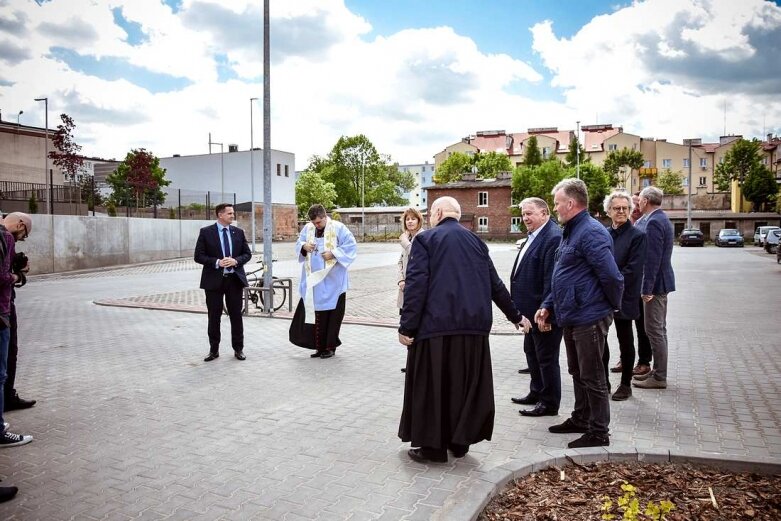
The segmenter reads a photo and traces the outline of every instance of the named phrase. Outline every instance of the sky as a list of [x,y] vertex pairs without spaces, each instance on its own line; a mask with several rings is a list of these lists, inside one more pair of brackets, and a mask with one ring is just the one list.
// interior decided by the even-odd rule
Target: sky
[[[326,156],[341,135],[365,134],[381,153],[402,164],[433,162],[433,154],[479,130],[521,132],[533,126],[575,130],[576,124],[614,124],[629,133],[679,142],[688,137],[714,141],[724,133],[763,138],[768,133],[781,134],[781,3],[764,0],[652,0],[628,2],[591,0],[560,2],[536,0],[271,0],[271,147],[296,154],[296,169],[304,169],[313,155]],[[33,98],[49,97],[49,128],[57,127],[60,113],[68,113],[76,123],[75,137],[87,157],[122,158],[131,149],[144,147],[160,157],[208,153],[208,139],[249,149],[251,105],[255,147],[263,143],[263,1],[241,0],[0,0],[0,107],[3,119],[29,125],[44,126],[44,105]]]

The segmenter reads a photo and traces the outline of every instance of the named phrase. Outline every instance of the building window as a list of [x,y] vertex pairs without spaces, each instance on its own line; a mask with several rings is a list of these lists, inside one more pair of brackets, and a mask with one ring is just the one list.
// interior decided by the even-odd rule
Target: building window
[[401,222],[401,218],[400,216],[396,216],[394,219],[395,224],[396,223],[400,223]]
[[683,161],[683,168],[688,168],[689,166],[689,162],[688,158],[684,158]]
[[699,186],[706,186],[706,184],[707,180],[705,176],[700,176],[699,179]]
[[670,159],[663,159],[662,162],[662,168],[666,168],[668,169],[672,167],[672,160]]
[[424,165],[421,170],[423,172],[427,171],[426,170],[426,168]]
[[688,176],[684,176],[682,179],[681,183],[683,187],[687,187],[688,185]]
[[617,151],[617,144],[608,144],[608,151]]
[[548,158],[550,154],[550,147],[543,147],[542,150],[542,155],[543,159],[548,159]]
[[651,168],[651,161],[649,160],[644,162],[644,168]]
[[707,159],[705,158],[700,158],[700,167],[705,168],[707,168]]
[[477,232],[480,233],[487,233],[488,231],[488,218],[486,217],[479,217],[478,220],[478,227]]
[[350,219],[350,223],[355,224],[363,223],[362,222],[362,217],[360,216],[351,216]]
[[511,220],[511,225],[510,232],[513,233],[520,233],[521,231],[522,219],[521,217],[512,217]]
[[488,206],[488,193],[486,192],[478,192],[478,206]]
[[421,179],[421,185],[425,184],[427,181],[425,176],[422,176]]
[[285,164],[287,165],[284,165],[284,175],[285,177],[289,177],[289,165]]
[[643,188],[650,186],[651,186],[651,179],[646,177],[642,178],[642,184]]
[[276,174],[277,176],[281,176],[281,166],[280,164],[276,164]]

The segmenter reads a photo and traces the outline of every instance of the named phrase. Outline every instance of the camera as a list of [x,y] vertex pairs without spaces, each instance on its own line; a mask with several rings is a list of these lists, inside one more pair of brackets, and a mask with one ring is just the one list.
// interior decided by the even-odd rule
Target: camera
[[24,252],[16,252],[11,264],[11,271],[20,279],[15,284],[16,287],[21,287],[25,285],[27,281],[25,270],[28,266],[30,260]]

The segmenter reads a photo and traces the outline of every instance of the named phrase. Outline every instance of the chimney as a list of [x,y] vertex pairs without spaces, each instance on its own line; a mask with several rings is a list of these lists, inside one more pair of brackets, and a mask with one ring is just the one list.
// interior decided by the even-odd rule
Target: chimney
[[464,173],[461,178],[462,181],[472,181],[472,182],[476,180],[476,174],[472,173]]

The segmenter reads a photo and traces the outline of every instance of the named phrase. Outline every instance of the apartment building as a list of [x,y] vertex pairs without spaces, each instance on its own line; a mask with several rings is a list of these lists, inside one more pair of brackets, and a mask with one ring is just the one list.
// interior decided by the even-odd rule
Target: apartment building
[[410,191],[401,195],[409,200],[409,205],[418,208],[426,208],[427,204],[427,186],[433,183],[434,165],[427,161],[422,164],[413,164],[399,165],[398,168],[401,171],[410,173],[414,175],[416,186]]

